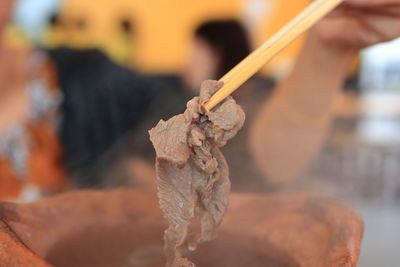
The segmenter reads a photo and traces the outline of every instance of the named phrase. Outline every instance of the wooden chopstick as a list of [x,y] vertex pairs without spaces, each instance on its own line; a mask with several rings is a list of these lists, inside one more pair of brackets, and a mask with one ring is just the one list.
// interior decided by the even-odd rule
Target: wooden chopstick
[[210,110],[241,86],[245,82],[258,71],[284,48],[299,36],[330,12],[344,0],[317,0],[313,2],[304,10],[273,36],[236,66],[223,77],[219,80],[224,82],[224,86],[211,97],[208,102],[205,103],[203,107],[206,110]]

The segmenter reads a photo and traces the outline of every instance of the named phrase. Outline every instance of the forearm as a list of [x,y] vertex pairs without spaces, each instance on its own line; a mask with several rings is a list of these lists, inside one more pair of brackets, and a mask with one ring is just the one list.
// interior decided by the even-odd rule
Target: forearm
[[263,171],[269,182],[286,182],[292,180],[301,174],[318,151],[325,140],[331,122],[334,96],[342,84],[355,53],[348,50],[334,50],[321,43],[311,34],[308,38],[292,73],[284,83],[279,87],[271,98],[265,103],[256,117],[252,126],[250,141],[251,148],[256,161]]
[[321,42],[312,32],[308,37],[291,74],[277,89],[272,101],[278,101],[286,103],[286,109],[290,108],[300,115],[314,120],[325,117],[331,114],[332,110],[334,96],[341,88],[348,72],[353,59],[357,51],[331,48],[327,45]]

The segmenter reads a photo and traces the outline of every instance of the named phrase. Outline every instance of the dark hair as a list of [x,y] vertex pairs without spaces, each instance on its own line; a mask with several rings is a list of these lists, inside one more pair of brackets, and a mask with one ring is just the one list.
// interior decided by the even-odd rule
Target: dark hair
[[153,92],[147,81],[133,72],[114,63],[101,52],[95,49],[83,50],[76,50],[64,48],[46,51],[54,63],[57,69],[59,85],[64,95],[64,100],[62,106],[63,116],[61,121],[60,140],[63,146],[67,168],[76,185],[83,187],[92,187],[102,183],[96,175],[92,175],[92,170],[101,156],[119,139],[130,130],[135,127],[144,115],[153,97]]
[[236,20],[216,20],[212,21],[209,21],[200,25],[195,32],[195,36],[204,40],[220,55],[220,65],[218,69],[217,77],[214,79],[219,79],[243,59],[250,53],[251,48],[247,32],[242,24]]

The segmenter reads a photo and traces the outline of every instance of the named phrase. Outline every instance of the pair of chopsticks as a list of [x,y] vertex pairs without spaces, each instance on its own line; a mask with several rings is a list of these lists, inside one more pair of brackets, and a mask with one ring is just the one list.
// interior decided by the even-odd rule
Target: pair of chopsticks
[[232,93],[257,72],[284,48],[340,4],[343,0],[315,0],[305,9],[278,32],[242,61],[224,76],[219,80],[224,82],[224,86],[211,97],[202,107],[206,110],[210,110]]

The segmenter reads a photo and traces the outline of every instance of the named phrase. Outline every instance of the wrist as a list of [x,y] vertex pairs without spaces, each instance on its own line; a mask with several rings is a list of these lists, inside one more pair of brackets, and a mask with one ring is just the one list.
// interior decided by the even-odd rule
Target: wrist
[[329,118],[332,112],[334,97],[337,91],[341,88],[350,68],[357,51],[348,49],[337,49],[327,46],[313,34],[309,34],[307,38],[291,75],[284,84],[280,94],[280,98],[287,103],[287,107],[290,107],[304,117],[316,117]]

